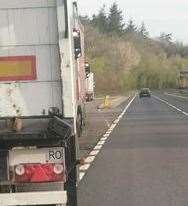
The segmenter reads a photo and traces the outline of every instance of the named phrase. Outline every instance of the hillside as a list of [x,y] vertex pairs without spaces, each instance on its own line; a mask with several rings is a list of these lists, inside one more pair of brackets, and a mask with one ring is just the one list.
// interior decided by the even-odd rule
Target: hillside
[[90,63],[92,69],[95,74],[96,88],[97,93],[123,93],[129,90],[135,89],[143,87],[148,87],[156,89],[178,87],[179,79],[179,71],[188,67],[188,48],[181,43],[173,42],[170,34],[166,34],[162,33],[160,37],[156,39],[149,38],[149,33],[146,29],[144,22],[140,27],[136,26],[132,20],[131,20],[125,25],[121,10],[118,9],[118,6],[115,2],[110,9],[108,16],[103,7],[96,16],[96,14],[91,18],[83,17],[83,21],[85,28],[86,43],[85,41],[87,58]]

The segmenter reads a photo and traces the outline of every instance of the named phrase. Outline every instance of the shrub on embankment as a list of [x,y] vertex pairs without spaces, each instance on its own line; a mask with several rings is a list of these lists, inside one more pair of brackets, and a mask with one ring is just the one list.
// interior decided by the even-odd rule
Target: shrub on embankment
[[125,25],[121,10],[118,9],[118,6],[115,2],[111,7],[107,16],[104,7],[95,15],[92,18],[84,17],[83,22],[85,26],[85,34],[86,40],[85,44],[86,48],[87,59],[90,63],[92,69],[95,74],[96,87],[96,91],[98,94],[105,93],[111,94],[112,93],[123,93],[130,90],[138,89],[142,87],[148,87],[156,89],[169,88],[176,88],[179,84],[179,71],[187,67],[188,67],[188,48],[181,43],[173,42],[171,34],[166,34],[162,33],[160,37],[156,39],[149,38],[149,32],[147,31],[144,22],[140,27],[136,26],[132,20],[131,20]]

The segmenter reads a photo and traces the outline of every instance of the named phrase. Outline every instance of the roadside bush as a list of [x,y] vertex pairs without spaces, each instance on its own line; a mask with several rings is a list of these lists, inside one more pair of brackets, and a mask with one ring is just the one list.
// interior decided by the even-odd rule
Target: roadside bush
[[[169,35],[163,34],[163,40],[158,39],[156,40],[150,38],[143,22],[140,32],[131,20],[125,31],[118,32],[106,30],[101,31],[101,27],[96,26],[100,23],[100,17],[93,22],[86,18],[85,22],[85,35],[86,39],[85,43],[87,58],[91,65],[92,70],[95,74],[96,88],[96,92],[99,94],[103,93],[107,94],[116,93],[124,93],[130,90],[146,87],[156,89],[171,88],[175,88],[179,86],[179,71],[188,68],[188,56],[186,56],[186,47],[180,44],[173,44],[168,37]],[[105,14],[103,9],[101,10],[101,19],[103,16],[103,22]],[[177,45],[177,51],[175,49]],[[173,52],[172,49],[172,44],[173,46]]]

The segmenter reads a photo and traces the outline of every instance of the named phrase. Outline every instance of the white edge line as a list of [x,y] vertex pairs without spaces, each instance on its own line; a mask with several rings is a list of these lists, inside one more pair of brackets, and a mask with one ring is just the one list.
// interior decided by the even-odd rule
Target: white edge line
[[109,136],[109,134],[105,134],[104,136],[103,134],[103,138],[108,138]]
[[188,116],[188,113],[175,106],[171,104],[167,101],[160,98],[154,95],[153,96],[154,98],[159,100],[160,101],[164,103],[170,107],[174,109],[187,116]]
[[103,140],[103,141],[98,142],[97,146],[98,145],[104,145],[106,141]]
[[94,148],[94,150],[100,150],[102,147],[102,145],[98,145],[98,143]]
[[86,158],[85,161],[86,163],[90,164],[94,161],[95,157],[96,156],[90,156]]
[[91,164],[87,163],[82,166],[80,168],[81,171],[85,171],[89,169],[90,165]]
[[108,139],[108,137],[103,137],[99,140],[102,141],[104,141]]
[[87,173],[83,172],[80,172],[79,176],[80,180],[81,181],[85,175]]
[[94,150],[90,152],[89,156],[95,156],[101,151],[99,150]]
[[184,99],[188,99],[188,97],[186,97],[178,95],[167,93],[166,92],[163,94],[170,96],[176,97]]
[[79,177],[80,181],[83,179],[87,171],[90,167],[91,165],[94,161],[96,157],[99,153],[104,145],[106,141],[109,137],[111,133],[115,128],[119,122],[125,114],[128,109],[132,103],[135,99],[137,95],[137,93],[130,101],[123,111],[119,116],[112,124],[109,129],[102,137],[98,142],[97,144],[86,159],[86,164],[82,166],[80,166],[79,171],[80,169],[80,173]]

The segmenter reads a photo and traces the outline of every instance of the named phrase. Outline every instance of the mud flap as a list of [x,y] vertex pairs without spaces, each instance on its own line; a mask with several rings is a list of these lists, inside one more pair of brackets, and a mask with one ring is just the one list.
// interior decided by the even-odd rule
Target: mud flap
[[7,159],[8,155],[8,151],[0,150],[0,182],[7,181],[8,179],[8,164]]

